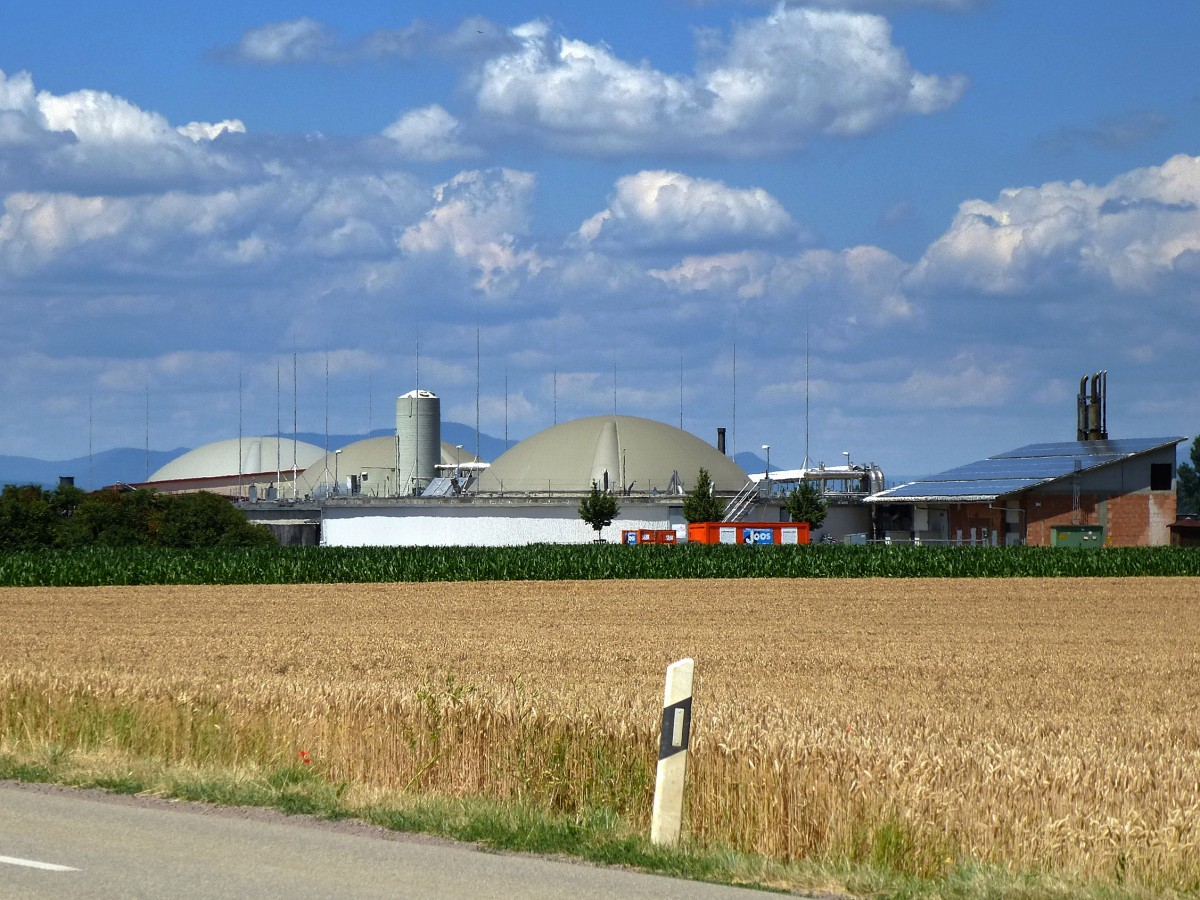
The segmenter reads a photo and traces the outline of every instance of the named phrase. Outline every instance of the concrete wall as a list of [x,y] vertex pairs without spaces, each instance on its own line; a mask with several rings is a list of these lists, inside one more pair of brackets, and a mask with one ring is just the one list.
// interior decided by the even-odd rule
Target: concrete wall
[[[549,543],[583,544],[593,542],[596,532],[578,517],[578,503],[544,503],[524,505],[515,502],[499,504],[418,504],[325,506],[321,541],[328,546],[504,546]],[[621,529],[677,527],[686,540],[681,507],[621,503],[622,510],[612,524],[602,530],[601,537],[610,542],[619,542]]]
[[[863,504],[830,503],[827,508],[827,514],[821,528],[813,530],[810,535],[812,543],[818,543],[826,534],[841,542],[847,535],[862,533],[871,534],[872,528],[871,509]],[[776,501],[755,503],[744,517],[744,521],[770,522],[790,521],[785,506]]]

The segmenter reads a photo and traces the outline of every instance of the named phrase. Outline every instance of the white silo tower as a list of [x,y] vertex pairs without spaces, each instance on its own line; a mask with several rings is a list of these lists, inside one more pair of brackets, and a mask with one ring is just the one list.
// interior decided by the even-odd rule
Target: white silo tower
[[440,400],[434,393],[423,390],[414,390],[397,398],[396,410],[397,458],[398,479],[401,493],[420,493],[435,476],[440,459],[441,444],[440,429]]

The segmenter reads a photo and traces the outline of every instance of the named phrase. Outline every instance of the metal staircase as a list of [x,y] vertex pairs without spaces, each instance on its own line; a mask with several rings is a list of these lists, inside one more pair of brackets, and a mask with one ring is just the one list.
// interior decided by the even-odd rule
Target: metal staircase
[[750,508],[758,498],[759,484],[754,481],[749,481],[729,503],[722,521],[729,522],[742,521]]

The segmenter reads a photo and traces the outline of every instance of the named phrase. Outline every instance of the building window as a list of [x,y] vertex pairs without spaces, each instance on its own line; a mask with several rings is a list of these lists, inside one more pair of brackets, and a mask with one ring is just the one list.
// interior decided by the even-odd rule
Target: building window
[[1172,486],[1173,467],[1171,463],[1153,463],[1150,467],[1150,489],[1153,491],[1167,491],[1171,490]]

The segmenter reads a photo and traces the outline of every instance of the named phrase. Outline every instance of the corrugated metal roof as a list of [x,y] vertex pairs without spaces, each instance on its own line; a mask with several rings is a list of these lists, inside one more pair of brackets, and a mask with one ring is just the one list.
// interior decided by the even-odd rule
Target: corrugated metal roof
[[1178,444],[1186,438],[1178,437],[1031,444],[884,491],[866,498],[866,502],[895,502],[940,501],[963,502],[989,501],[1048,483],[1061,478]]

